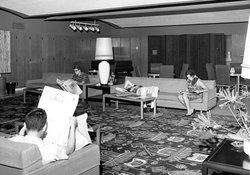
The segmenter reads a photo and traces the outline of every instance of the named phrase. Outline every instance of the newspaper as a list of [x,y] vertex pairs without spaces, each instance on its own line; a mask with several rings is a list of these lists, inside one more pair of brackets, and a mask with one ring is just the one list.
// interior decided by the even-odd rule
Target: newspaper
[[48,127],[47,132],[46,141],[60,145],[65,146],[66,146],[68,141],[69,127],[70,129],[69,117],[73,115],[77,106],[79,98],[79,95],[74,94],[54,88],[51,87],[45,86],[43,92],[39,101],[38,107],[43,109],[46,111],[47,115]]
[[79,95],[83,92],[82,91],[79,86],[75,83],[75,81],[71,79],[66,80],[62,80],[58,79],[56,81],[59,86],[64,90],[73,94],[75,94]]

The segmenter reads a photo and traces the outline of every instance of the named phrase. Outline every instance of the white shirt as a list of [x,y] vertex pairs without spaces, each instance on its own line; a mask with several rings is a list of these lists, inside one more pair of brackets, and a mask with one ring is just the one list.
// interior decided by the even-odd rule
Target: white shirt
[[43,164],[48,164],[46,163],[52,162],[58,160],[64,159],[68,159],[68,157],[66,153],[66,148],[62,146],[58,145],[43,141],[43,140],[37,137],[29,135],[23,136],[18,135],[11,138],[10,139],[11,141],[18,142],[28,143],[37,145],[41,153],[42,159]]

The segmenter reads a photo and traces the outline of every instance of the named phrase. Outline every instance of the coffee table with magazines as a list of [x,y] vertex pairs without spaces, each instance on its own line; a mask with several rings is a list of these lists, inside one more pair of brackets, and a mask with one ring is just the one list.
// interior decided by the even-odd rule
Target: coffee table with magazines
[[119,107],[119,101],[131,102],[136,102],[140,103],[141,120],[142,119],[143,119],[144,110],[143,112],[144,104],[146,104],[152,102],[154,102],[154,117],[156,114],[156,98],[154,97],[150,97],[148,96],[144,97],[134,94],[118,94],[112,93],[114,94],[104,94],[103,97],[103,112],[105,112],[106,100],[107,99],[115,101],[116,105],[116,109],[120,108]]

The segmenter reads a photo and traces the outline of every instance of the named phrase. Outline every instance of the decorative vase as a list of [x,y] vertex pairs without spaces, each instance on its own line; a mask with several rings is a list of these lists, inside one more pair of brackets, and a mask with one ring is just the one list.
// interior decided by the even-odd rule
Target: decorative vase
[[250,140],[246,139],[244,139],[243,143],[243,147],[244,151],[249,157],[250,159]]
[[107,85],[108,83],[109,76],[110,72],[110,64],[106,61],[101,61],[99,64],[98,68],[99,72],[99,76],[100,82],[102,85]]

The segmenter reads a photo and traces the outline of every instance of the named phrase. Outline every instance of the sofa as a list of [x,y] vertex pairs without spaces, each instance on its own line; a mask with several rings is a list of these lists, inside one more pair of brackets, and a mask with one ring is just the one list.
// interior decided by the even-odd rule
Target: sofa
[[[73,73],[61,73],[47,72],[43,72],[42,77],[41,79],[33,79],[27,80],[25,85],[27,89],[28,88],[34,88],[48,86],[60,89],[60,88],[57,84],[56,79],[64,80],[71,79],[73,75]],[[88,75],[89,77],[90,83],[88,84],[95,84],[99,83],[99,79],[98,75]],[[103,91],[93,89],[89,89],[88,94],[89,97],[101,94],[102,92]],[[83,85],[83,92],[80,96],[81,99],[86,99],[85,89],[86,85],[87,84]]]
[[[185,106],[180,103],[177,97],[180,91],[181,91],[185,90],[186,80],[186,79],[164,78],[159,78],[137,77],[125,77],[125,81],[128,80],[134,84],[145,86],[155,86],[159,87],[159,92],[157,100],[157,106],[170,108],[174,108],[185,109]],[[208,87],[208,91],[203,93],[203,97],[199,99],[194,100],[190,102],[191,107],[197,110],[207,111],[216,106],[217,101],[216,96],[216,84],[215,80],[203,80],[204,84]],[[124,84],[119,84],[121,85],[116,85],[111,87],[111,93],[115,93],[116,92],[115,88],[118,87],[124,87]]]
[[88,145],[83,148],[72,153],[67,160],[62,160],[54,162],[44,165],[42,164],[42,160],[40,152],[37,146],[33,144],[13,142],[3,137],[0,137],[0,174],[3,175],[70,175],[96,175],[100,174],[100,149],[98,145],[93,143]]

